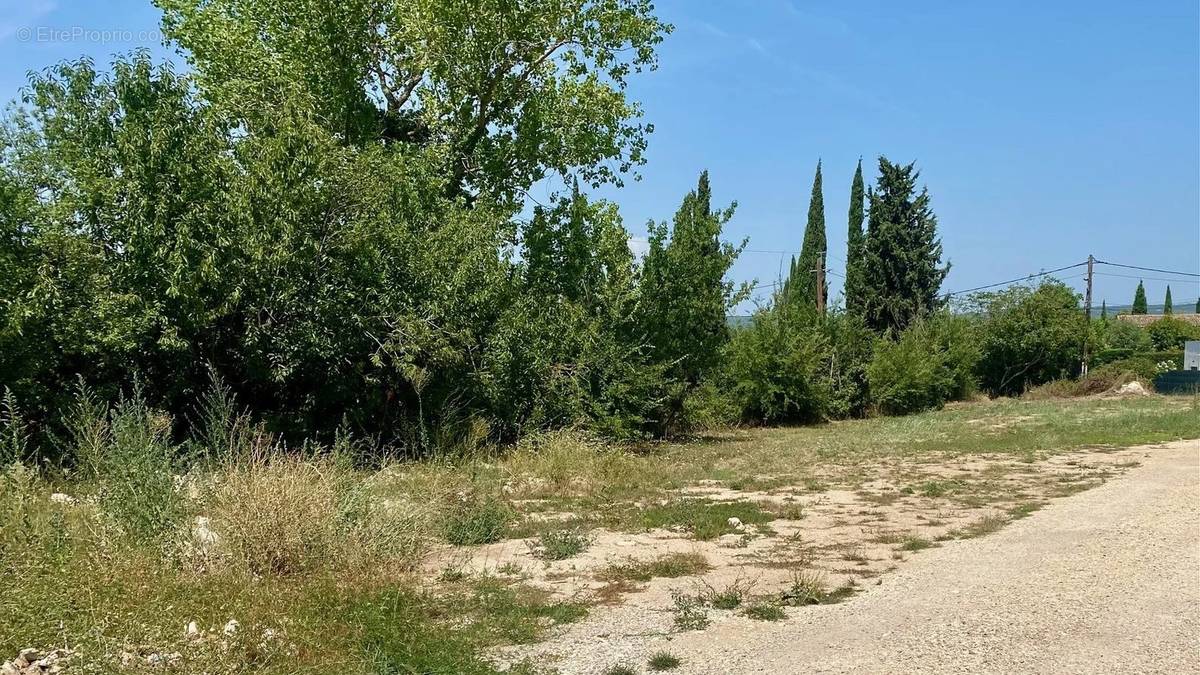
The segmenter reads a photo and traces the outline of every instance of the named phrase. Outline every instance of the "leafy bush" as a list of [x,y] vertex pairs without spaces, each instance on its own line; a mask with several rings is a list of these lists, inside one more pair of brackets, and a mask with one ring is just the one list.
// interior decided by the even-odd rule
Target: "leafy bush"
[[82,468],[98,483],[100,507],[125,533],[137,539],[147,540],[161,537],[173,531],[185,514],[184,498],[176,488],[173,477],[180,449],[170,442],[171,420],[169,416],[150,409],[138,388],[128,397],[123,397],[112,407],[100,402],[88,389],[81,387],[68,417],[68,431],[73,455],[80,461]]
[[1108,350],[1121,350],[1129,354],[1153,350],[1153,344],[1147,331],[1136,324],[1118,319],[1111,320],[1098,321],[1093,324],[1098,353]]
[[1168,316],[1157,320],[1149,324],[1145,330],[1155,350],[1163,351],[1168,350],[1178,350],[1183,348],[1186,341],[1200,339],[1200,327],[1176,318]]
[[743,419],[770,423],[815,421],[825,416],[831,391],[823,369],[829,341],[820,329],[815,316],[784,305],[778,308],[762,309],[755,313],[750,326],[736,331],[727,349],[727,372],[730,380],[731,396],[740,410]]
[[1086,326],[1076,293],[1061,282],[1049,280],[1037,287],[1016,286],[997,293],[981,294],[974,299],[981,307],[983,319],[980,335],[982,353],[978,368],[981,386],[992,395],[1017,395],[1031,386],[1071,376],[1078,370]]
[[904,414],[941,407],[946,401],[968,395],[975,384],[972,374],[976,361],[977,353],[971,328],[966,320],[951,317],[937,317],[915,324],[899,336],[899,340],[879,339],[868,372],[872,400],[886,414]]

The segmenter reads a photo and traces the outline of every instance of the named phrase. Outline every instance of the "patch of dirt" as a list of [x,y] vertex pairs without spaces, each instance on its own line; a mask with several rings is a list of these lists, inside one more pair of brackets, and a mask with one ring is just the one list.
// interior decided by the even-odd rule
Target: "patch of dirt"
[[[709,541],[697,541],[682,533],[658,529],[637,533],[592,530],[590,547],[574,558],[547,562],[533,555],[533,539],[516,539],[470,548],[445,547],[429,557],[425,566],[432,576],[446,569],[511,576],[563,598],[595,603],[587,617],[543,643],[498,649],[494,658],[503,665],[527,658],[574,673],[602,672],[604,666],[663,648],[678,631],[673,620],[674,597],[737,584],[750,586],[751,595],[777,599],[800,573],[819,576],[830,590],[841,587],[865,588],[941,541],[985,534],[1024,514],[1020,509],[1098,485],[1137,464],[1146,454],[1145,447],[1114,451],[1102,448],[1059,455],[1029,463],[1011,455],[952,457],[938,462],[890,459],[855,467],[855,474],[872,478],[856,486],[814,491],[801,486],[741,491],[710,480],[678,491],[676,496],[730,503],[751,502],[799,509],[800,519],[778,519]],[[598,578],[602,570],[632,561],[647,561],[675,553],[701,554],[712,568],[700,575],[615,584]],[[706,610],[713,626],[732,621],[745,622],[739,610]],[[583,661],[576,651],[581,644],[603,646],[604,663]],[[554,513],[552,519],[568,519],[570,514]]]

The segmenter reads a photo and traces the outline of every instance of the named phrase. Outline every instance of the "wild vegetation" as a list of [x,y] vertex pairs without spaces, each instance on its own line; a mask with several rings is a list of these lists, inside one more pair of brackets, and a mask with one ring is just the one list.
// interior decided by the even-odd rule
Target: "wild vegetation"
[[[700,500],[677,491],[699,481],[820,480],[814,467],[839,453],[1046,452],[1087,444],[1165,440],[1193,433],[1194,412],[1159,402],[1084,424],[1085,414],[979,441],[962,412],[946,412],[926,434],[927,412],[976,395],[1044,397],[1102,392],[1130,377],[1146,379],[1174,361],[1195,327],[1168,317],[1146,327],[1084,317],[1077,295],[1058,281],[982,295],[954,305],[940,288],[947,273],[932,203],[915,166],[880,158],[871,188],[860,164],[852,180],[845,292],[829,299],[822,169],[818,162],[800,256],[747,326],[731,327],[726,315],[751,291],[727,277],[745,243],[722,239],[737,205],[714,206],[710,176],[702,171],[671,219],[650,224],[648,253],[636,257],[616,205],[588,194],[637,174],[651,128],[625,86],[656,66],[656,47],[671,29],[645,0],[464,4],[451,1],[305,4],[251,0],[159,0],[165,35],[187,60],[186,73],[136,52],[103,67],[83,58],[34,73],[0,132],[0,649],[68,643],[99,670],[179,662],[196,671],[492,672],[486,649],[533,640],[588,613],[586,602],[555,597],[512,576],[446,570],[435,584],[420,566],[434,548],[484,546],[520,535],[545,566],[587,555],[596,527],[618,532],[668,530],[705,543],[800,516],[800,507]],[[679,627],[702,628],[711,606],[777,621],[783,610],[735,589],[678,599]],[[631,584],[702,573],[705,558],[680,554],[613,565],[598,576],[619,592]],[[702,437],[735,427],[811,423],[791,436]],[[828,597],[811,578],[797,577],[795,605]],[[566,186],[544,205],[526,198],[543,180]],[[573,514],[567,522],[539,519],[534,503]],[[1085,342],[1094,354],[1088,378],[1076,381]],[[649,665],[661,671],[679,665],[666,653]],[[934,544],[914,537],[901,542],[907,551]]]

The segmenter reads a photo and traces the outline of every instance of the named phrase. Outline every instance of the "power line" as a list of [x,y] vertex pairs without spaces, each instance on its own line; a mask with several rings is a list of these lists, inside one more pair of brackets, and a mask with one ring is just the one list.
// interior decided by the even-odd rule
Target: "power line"
[[1183,272],[1153,268],[1122,264],[1096,260],[1096,264],[1100,264],[1131,269],[1155,272],[1200,278],[1200,273]]
[[1173,282],[1184,284],[1191,284],[1200,283],[1200,281],[1186,279],[1159,277],[1146,277],[1142,276],[1111,273],[1096,272],[1095,274],[1099,276],[1115,277],[1131,279],[1147,280]]
[[995,287],[1009,285],[1015,283],[1049,275],[1054,273],[1087,265],[1086,261],[1066,266],[1013,279],[967,289],[952,292],[947,294],[948,297]]

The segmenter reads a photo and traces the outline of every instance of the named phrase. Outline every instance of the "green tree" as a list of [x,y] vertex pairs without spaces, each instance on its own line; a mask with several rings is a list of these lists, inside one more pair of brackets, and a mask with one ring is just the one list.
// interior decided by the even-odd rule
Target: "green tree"
[[294,98],[312,107],[315,121],[347,144],[365,145],[380,141],[424,148],[443,167],[448,195],[468,191],[513,199],[547,174],[576,174],[590,182],[620,182],[620,173],[644,161],[645,138],[651,126],[640,121],[641,108],[625,96],[629,75],[656,67],[656,47],[671,27],[653,16],[653,6],[644,0],[586,0],[468,3],[452,0],[297,1],[293,0],[157,0],[167,38],[182,48],[207,99],[229,106],[250,130],[263,129],[278,101]]
[[1195,313],[1200,314],[1200,298],[1198,298],[1197,301],[1195,309]]
[[865,282],[864,260],[865,252],[865,241],[863,229],[864,212],[864,183],[860,158],[852,182],[848,217],[847,260],[844,290],[845,307],[849,312],[859,314],[862,308]]
[[1172,303],[1171,290],[1168,284],[1165,295],[1163,313],[1165,315],[1173,314],[1173,307]]
[[984,293],[974,297],[983,318],[979,341],[982,352],[978,368],[981,386],[992,395],[1017,395],[1032,386],[1073,375],[1079,367],[1080,339],[1088,326],[1079,306],[1079,296],[1066,285],[1056,280],[1048,280],[1036,288],[1016,286],[997,293]]
[[[789,277],[785,283],[785,302],[802,307],[817,307],[817,288],[818,270],[825,267],[827,251],[822,188],[822,168],[819,160],[816,170],[811,192],[807,223],[799,257],[793,263],[790,270]],[[827,282],[821,292],[827,297]]]
[[870,208],[864,258],[864,289],[862,304],[867,325],[878,332],[902,331],[915,320],[927,315],[942,304],[937,294],[949,269],[949,265],[941,266],[942,247],[937,234],[937,220],[931,208],[928,191],[923,188],[918,192],[916,187],[919,176],[914,164],[898,165],[881,156],[879,163],[879,175],[875,189],[868,194]]
[[1135,315],[1142,315],[1147,314],[1147,299],[1143,283],[1139,280],[1132,306],[1131,313]]
[[1108,317],[1107,312],[1106,301],[1102,301],[1102,304],[1100,318],[1102,321],[1106,321]]
[[649,224],[649,250],[644,259],[639,297],[639,315],[654,362],[671,365],[669,372],[678,389],[669,399],[660,422],[659,432],[670,430],[680,422],[684,396],[718,365],[722,346],[728,339],[726,312],[746,295],[747,289],[735,290],[734,284],[726,279],[726,274],[746,243],[736,246],[721,241],[722,230],[733,215],[736,203],[716,212],[712,209],[708,175],[705,171],[700,177],[697,188],[686,195],[669,228],[666,222]]

